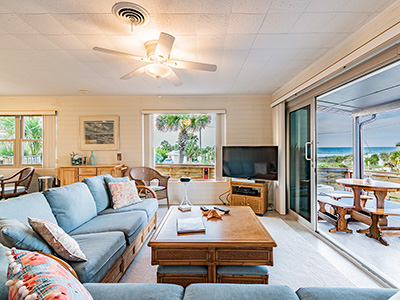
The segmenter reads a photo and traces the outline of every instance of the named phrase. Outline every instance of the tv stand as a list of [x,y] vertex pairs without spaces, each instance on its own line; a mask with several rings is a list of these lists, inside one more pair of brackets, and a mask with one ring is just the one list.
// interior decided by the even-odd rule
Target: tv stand
[[267,208],[268,200],[268,181],[260,182],[251,182],[231,181],[230,184],[230,204],[233,206],[250,206],[256,214],[262,215],[266,212]]

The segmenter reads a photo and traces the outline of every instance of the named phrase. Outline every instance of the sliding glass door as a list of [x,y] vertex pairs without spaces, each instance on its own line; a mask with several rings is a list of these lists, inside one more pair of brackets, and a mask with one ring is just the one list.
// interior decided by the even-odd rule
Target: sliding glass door
[[313,189],[315,188],[314,179],[313,146],[313,127],[312,125],[314,109],[313,100],[301,105],[290,108],[287,112],[288,130],[287,134],[288,140],[288,149],[287,153],[288,157],[288,204],[290,211],[301,217],[310,227],[315,225],[315,209],[315,201]]

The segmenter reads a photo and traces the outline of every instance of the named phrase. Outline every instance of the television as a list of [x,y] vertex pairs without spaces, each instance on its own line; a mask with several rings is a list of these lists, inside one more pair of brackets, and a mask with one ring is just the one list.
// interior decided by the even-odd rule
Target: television
[[252,179],[271,180],[278,180],[278,146],[223,146],[222,150],[223,166],[223,176],[228,177]]

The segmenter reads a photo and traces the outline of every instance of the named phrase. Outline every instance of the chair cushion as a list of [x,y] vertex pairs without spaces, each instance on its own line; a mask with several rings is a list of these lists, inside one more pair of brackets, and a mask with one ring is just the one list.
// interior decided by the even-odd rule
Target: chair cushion
[[7,280],[7,276],[8,262],[6,257],[5,254],[7,251],[10,251],[10,249],[0,244],[0,299],[8,299],[8,289],[5,285],[5,284]]
[[138,211],[145,211],[147,216],[147,221],[149,221],[154,215],[157,211],[158,207],[158,203],[157,199],[153,198],[144,198],[141,202],[136,204],[123,207],[118,209],[108,208],[105,210],[99,213],[99,215],[103,215],[117,213],[121,212]]
[[98,216],[71,232],[70,234],[74,236],[78,234],[96,233],[103,232],[119,231],[124,233],[127,243],[130,244],[138,235],[147,223],[147,217],[145,211],[132,211],[128,212],[114,214],[110,214]]
[[[104,232],[102,233],[96,233],[75,235],[74,238],[78,243],[83,252],[85,253],[88,260],[85,262],[71,262],[70,264],[76,272],[81,282],[85,283],[88,282],[100,282],[101,280],[121,256],[126,248],[126,244],[123,232]],[[114,299],[112,297],[108,299]]]
[[29,227],[15,219],[0,219],[0,243],[10,248],[15,247],[21,249],[33,251],[40,251],[52,254],[53,252],[50,246],[36,233]]
[[110,200],[110,203],[112,203],[112,195],[109,188],[108,184],[111,182],[126,182],[130,181],[129,177],[123,177],[115,178],[111,177],[107,177],[105,178],[104,178],[106,185],[107,193]]
[[102,211],[111,206],[110,197],[109,199],[108,191],[105,180],[105,178],[111,178],[113,177],[109,174],[105,174],[103,175],[87,178],[85,178],[82,182],[86,184],[88,187],[94,199],[96,206],[97,213],[101,212]]
[[207,299],[229,300],[233,299],[250,300],[266,300],[264,299],[273,300],[298,300],[298,298],[292,289],[286,286],[265,285],[253,284],[190,284],[185,291],[184,300],[204,300],[206,294]]
[[32,227],[53,249],[59,256],[67,260],[72,261],[86,261],[85,255],[81,250],[77,242],[71,237],[67,234],[57,225],[50,222],[44,221],[38,219],[32,218],[28,218],[29,222]]
[[386,300],[395,294],[398,291],[394,289],[372,288],[351,288],[335,287],[331,288],[325,287],[302,287],[296,291],[296,293],[300,299],[315,300],[333,300],[340,299],[363,300]]
[[94,299],[107,299],[130,300],[181,300],[183,297],[184,290],[182,286],[170,284],[142,283],[117,283],[113,284],[95,283],[97,284],[91,283],[84,285],[91,294]]
[[191,275],[195,275],[199,274],[203,275],[208,273],[208,268],[207,266],[195,265],[159,265],[157,268],[157,273],[162,274],[174,274]]
[[[68,271],[57,261],[52,258],[36,252],[14,250],[10,250],[8,257],[10,264],[8,271],[9,300],[35,299],[42,300],[46,299],[73,300],[88,300],[92,299],[89,293],[83,285]],[[17,265],[14,267],[11,265]]]
[[113,209],[116,209],[130,205],[142,202],[142,201],[139,197],[135,182],[133,181],[129,181],[127,182],[109,182],[108,185],[110,192],[112,196]]
[[25,195],[0,201],[0,218],[9,218],[16,219],[29,227],[28,217],[32,217],[48,221],[57,224],[57,222],[48,203],[46,199],[42,193],[34,193]]
[[163,186],[147,186],[150,188],[155,192],[163,190],[165,190],[165,187]]
[[91,219],[97,215],[96,205],[92,195],[87,185],[83,183],[80,182],[69,185],[50,189],[45,191],[44,194],[47,199],[60,227],[66,232],[68,233]]
[[224,275],[255,275],[253,276],[262,275],[260,276],[268,275],[268,268],[265,266],[251,266],[231,265],[220,265],[222,266],[217,266],[217,274]]
[[[6,186],[4,189],[4,193],[5,195],[14,193],[15,191],[15,186]],[[18,193],[22,193],[26,191],[26,188],[23,186],[17,186],[17,188],[16,192]]]

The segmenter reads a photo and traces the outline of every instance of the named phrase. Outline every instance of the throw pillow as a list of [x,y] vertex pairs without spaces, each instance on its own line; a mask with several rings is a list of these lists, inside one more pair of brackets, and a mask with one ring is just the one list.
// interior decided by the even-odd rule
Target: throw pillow
[[33,218],[28,218],[28,221],[31,226],[53,249],[59,256],[67,260],[74,261],[87,261],[85,254],[81,250],[77,242],[71,237],[61,228],[57,225],[50,222],[37,219]]
[[112,196],[113,208],[116,209],[126,206],[138,203],[143,201],[139,197],[135,182],[136,181],[129,181],[127,182],[112,182],[108,183],[110,191]]
[[6,284],[9,288],[9,299],[15,300],[32,300],[36,299],[41,300],[47,299],[70,300],[93,300],[91,296],[84,286],[66,269],[57,261],[50,257],[34,252],[11,249],[6,253],[9,264],[7,275],[8,279]]
[[52,250],[46,242],[36,233],[30,228],[16,219],[2,218],[4,219],[0,219],[0,243],[10,248],[14,247],[27,250],[36,251],[46,252],[51,254]]
[[105,177],[104,180],[106,184],[107,191],[110,201],[111,205],[112,203],[112,197],[111,192],[109,188],[109,183],[114,182],[126,182],[130,181],[129,177],[121,177],[117,178],[111,177]]

